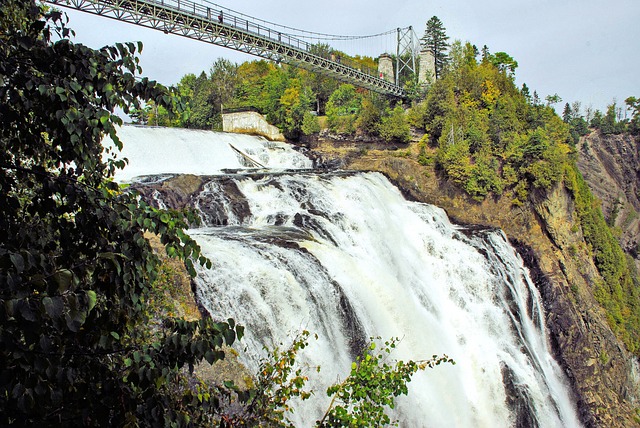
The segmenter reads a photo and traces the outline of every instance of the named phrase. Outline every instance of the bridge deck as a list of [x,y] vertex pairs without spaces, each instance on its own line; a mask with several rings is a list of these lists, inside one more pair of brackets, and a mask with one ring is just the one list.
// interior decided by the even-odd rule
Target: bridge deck
[[303,40],[238,16],[233,15],[190,0],[45,0],[51,4],[62,6],[186,37],[292,65],[383,94],[399,97],[405,97],[404,90],[395,84],[378,77],[376,72],[347,64],[339,59],[326,58],[313,52],[313,45]]

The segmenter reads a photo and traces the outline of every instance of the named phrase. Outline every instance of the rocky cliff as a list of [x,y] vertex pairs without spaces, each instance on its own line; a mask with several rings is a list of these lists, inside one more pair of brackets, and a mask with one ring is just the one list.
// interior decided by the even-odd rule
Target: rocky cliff
[[619,239],[624,251],[636,258],[636,264],[640,266],[638,248],[640,241],[640,173],[640,139],[627,134],[605,136],[598,132],[594,132],[580,140],[578,147],[578,166],[581,172],[595,196],[602,202],[602,211],[609,224],[619,229],[620,235]]
[[327,164],[340,164],[344,168],[381,171],[398,184],[409,198],[443,207],[455,222],[501,227],[518,249],[531,271],[544,300],[552,343],[558,360],[566,371],[575,392],[581,418],[586,427],[621,427],[640,426],[636,412],[640,395],[636,371],[635,357],[628,353],[609,328],[603,312],[593,296],[593,284],[601,278],[590,256],[575,213],[571,193],[561,184],[547,194],[534,195],[528,205],[514,207],[508,195],[478,202],[470,198],[449,183],[440,179],[433,167],[424,167],[417,162],[417,147],[409,146],[405,149],[392,151],[367,149],[362,145],[316,143],[312,147],[319,158]]

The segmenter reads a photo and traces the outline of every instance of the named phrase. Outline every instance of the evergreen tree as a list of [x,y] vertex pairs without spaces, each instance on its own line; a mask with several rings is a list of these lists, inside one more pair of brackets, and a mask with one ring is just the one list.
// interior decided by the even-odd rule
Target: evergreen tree
[[532,98],[530,92],[530,90],[526,84],[527,83],[523,83],[521,90],[521,94],[524,96],[528,103],[530,103],[532,102]]
[[448,59],[447,52],[449,45],[447,41],[450,38],[446,35],[444,26],[437,16],[433,16],[427,23],[425,33],[422,39],[423,44],[433,55],[435,62],[435,77],[436,79],[440,78]]
[[484,44],[481,52],[482,54],[482,60],[484,61],[488,61],[490,56],[490,52],[488,46]]
[[566,103],[564,107],[564,109],[562,115],[563,120],[565,123],[569,123],[571,120],[573,116],[571,107],[569,103]]

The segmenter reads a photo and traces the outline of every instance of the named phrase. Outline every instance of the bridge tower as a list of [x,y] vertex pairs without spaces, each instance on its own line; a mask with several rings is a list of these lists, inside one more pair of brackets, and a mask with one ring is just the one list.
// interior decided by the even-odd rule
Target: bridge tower
[[400,76],[403,71],[407,70],[415,75],[417,74],[416,60],[420,47],[418,39],[412,26],[404,28],[397,28],[396,68],[395,79],[395,84],[400,87]]

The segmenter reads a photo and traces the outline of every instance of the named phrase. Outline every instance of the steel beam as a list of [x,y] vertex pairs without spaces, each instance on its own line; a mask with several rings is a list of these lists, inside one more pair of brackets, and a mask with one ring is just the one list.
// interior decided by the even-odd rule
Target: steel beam
[[71,8],[85,12],[118,20],[232,49],[267,59],[289,64],[376,92],[397,97],[405,97],[405,91],[393,83],[332,59],[322,57],[311,52],[312,45],[307,42],[289,35],[248,20],[241,16],[236,16],[221,12],[205,5],[188,0],[45,0],[51,4]]

